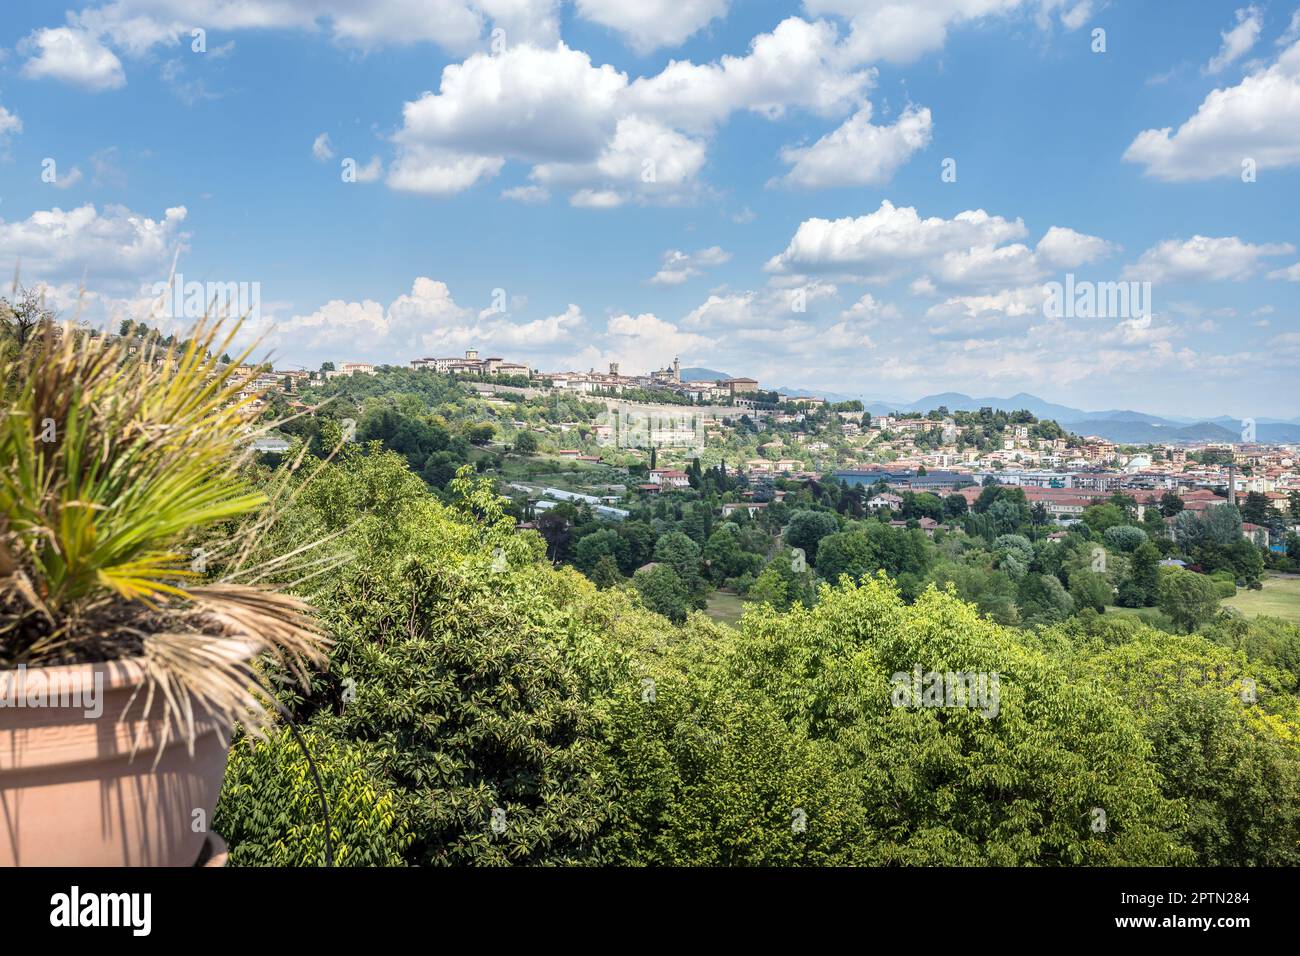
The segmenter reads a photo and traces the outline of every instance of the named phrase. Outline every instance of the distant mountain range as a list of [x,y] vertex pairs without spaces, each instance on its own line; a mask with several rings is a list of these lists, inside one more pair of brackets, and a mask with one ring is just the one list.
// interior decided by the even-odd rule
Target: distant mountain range
[[[1201,419],[1173,416],[1163,417],[1132,410],[1087,411],[1049,402],[1024,392],[1005,398],[990,397],[976,398],[961,393],[951,392],[925,396],[913,402],[870,400],[865,396],[834,393],[819,389],[782,387],[776,389],[784,395],[816,395],[831,401],[862,400],[866,410],[877,416],[900,412],[929,412],[944,406],[950,410],[976,411],[984,406],[1003,411],[1027,410],[1039,419],[1053,419],[1068,431],[1083,435],[1095,435],[1111,441],[1128,444],[1241,441],[1242,420],[1228,416]],[[1260,418],[1256,420],[1256,439],[1261,442],[1300,442],[1300,418],[1289,420]]]
[[727,373],[710,369],[698,367],[690,367],[688,368],[682,368],[680,374],[683,381],[715,381],[732,377]]

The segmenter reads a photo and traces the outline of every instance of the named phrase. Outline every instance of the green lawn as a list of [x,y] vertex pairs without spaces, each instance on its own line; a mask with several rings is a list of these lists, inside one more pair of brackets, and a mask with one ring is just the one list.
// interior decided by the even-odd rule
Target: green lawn
[[732,626],[738,625],[742,612],[744,601],[739,595],[729,591],[715,590],[709,596],[705,614],[713,620]]
[[1265,578],[1262,590],[1256,591],[1240,589],[1235,597],[1224,599],[1222,604],[1240,609],[1248,618],[1263,615],[1278,617],[1300,625],[1300,576],[1271,575]]

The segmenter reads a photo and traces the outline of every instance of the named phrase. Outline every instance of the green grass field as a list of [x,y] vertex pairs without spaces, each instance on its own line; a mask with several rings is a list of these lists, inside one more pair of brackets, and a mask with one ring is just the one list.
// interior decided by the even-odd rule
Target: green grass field
[[1300,576],[1289,576],[1273,575],[1265,578],[1262,590],[1256,591],[1241,589],[1236,596],[1224,600],[1222,604],[1240,609],[1248,618],[1263,615],[1281,618],[1300,625]]
[[705,614],[714,621],[732,626],[738,625],[742,612],[744,601],[738,594],[719,590],[715,590],[709,596]]

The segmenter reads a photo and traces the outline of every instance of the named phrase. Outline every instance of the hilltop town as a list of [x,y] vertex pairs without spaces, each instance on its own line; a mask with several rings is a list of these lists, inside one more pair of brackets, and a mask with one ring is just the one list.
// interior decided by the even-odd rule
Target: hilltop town
[[[818,397],[764,391],[754,378],[734,377],[706,381],[684,380],[679,359],[647,374],[623,374],[615,362],[604,372],[544,371],[469,349],[463,356],[415,358],[410,369],[455,377],[490,402],[498,392],[540,397],[573,395],[605,404],[607,410],[594,422],[563,421],[530,427],[558,456],[587,461],[634,462],[656,450],[657,467],[642,485],[643,492],[684,479],[686,463],[697,458],[708,465],[723,462],[751,478],[815,479],[830,474],[851,484],[888,485],[895,497],[899,491],[955,492],[993,482],[1023,488],[1027,501],[1043,504],[1055,522],[1077,520],[1087,506],[1117,493],[1131,494],[1142,506],[1169,491],[1192,499],[1223,490],[1235,501],[1255,494],[1280,516],[1288,517],[1292,495],[1300,492],[1300,450],[1290,444],[1184,442],[1127,447],[1096,436],[1069,435],[1053,422],[1039,422],[1026,413],[1010,415],[1004,423],[991,409],[951,409],[872,416],[854,402],[832,403]],[[264,402],[272,394],[284,395],[295,413],[311,407],[313,389],[336,379],[377,373],[374,363],[343,362],[314,371],[246,366],[239,369],[247,393]],[[772,434],[765,442],[746,441],[758,428]],[[529,427],[523,421],[511,420],[504,430]]]

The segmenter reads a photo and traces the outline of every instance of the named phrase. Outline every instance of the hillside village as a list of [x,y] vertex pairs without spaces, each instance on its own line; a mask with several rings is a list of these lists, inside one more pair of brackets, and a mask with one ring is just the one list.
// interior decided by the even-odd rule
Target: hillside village
[[[685,485],[687,462],[697,458],[707,466],[722,463],[751,479],[814,480],[829,473],[851,484],[887,485],[895,498],[900,491],[958,492],[993,482],[1022,488],[1030,503],[1042,503],[1055,521],[1064,525],[1078,519],[1086,507],[1117,493],[1131,493],[1141,508],[1167,491],[1182,495],[1190,507],[1226,488],[1234,499],[1260,495],[1279,516],[1289,516],[1292,495],[1300,491],[1300,448],[1256,443],[1185,443],[1126,447],[1099,437],[1066,434],[1053,422],[1039,422],[1027,414],[1014,415],[1003,425],[989,408],[872,416],[854,402],[830,403],[820,397],[764,392],[755,378],[738,377],[707,381],[684,380],[679,359],[645,375],[623,375],[615,362],[604,372],[545,372],[470,349],[461,357],[414,359],[409,368],[460,378],[490,405],[504,405],[497,392],[580,397],[606,403],[597,422],[569,421],[530,425],[518,420],[502,423],[505,431],[529,427],[556,456],[582,462],[645,462],[653,447],[657,465],[635,489],[645,494]],[[247,393],[264,402],[272,393],[284,396],[295,413],[311,407],[313,389],[338,378],[376,374],[375,364],[343,361],[318,372],[245,366],[238,369]],[[877,496],[874,507],[895,502]]]

